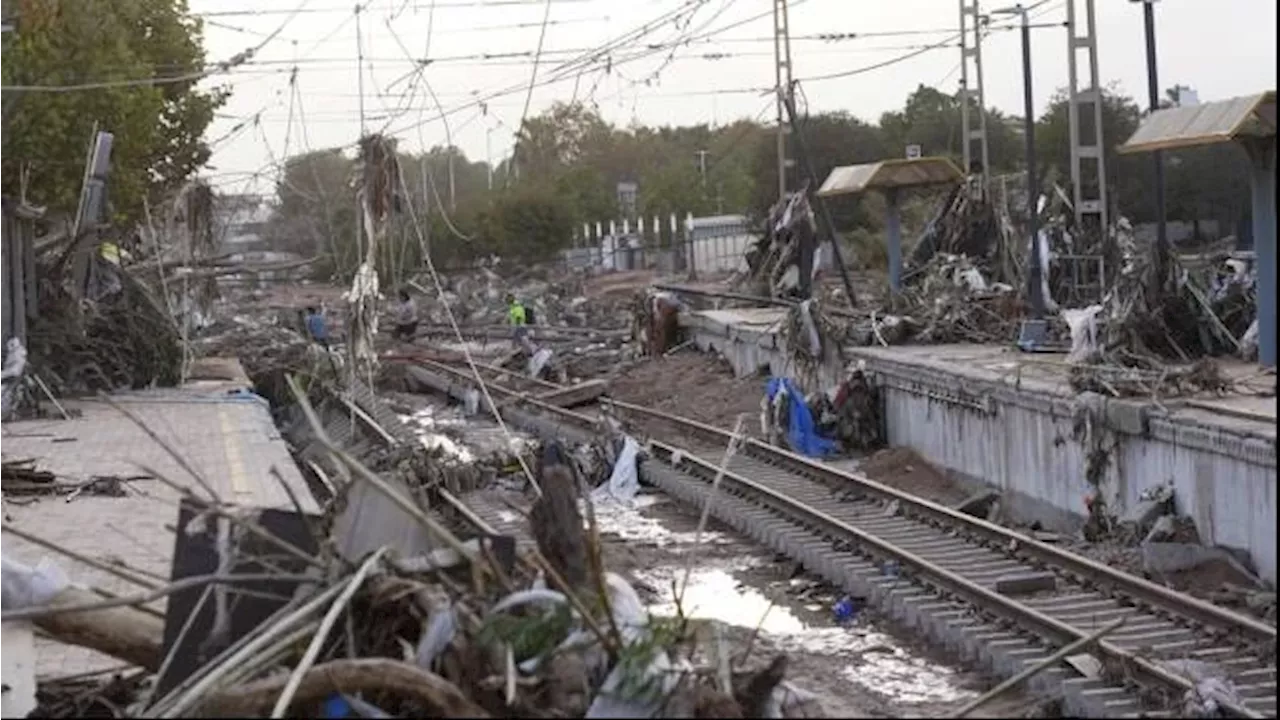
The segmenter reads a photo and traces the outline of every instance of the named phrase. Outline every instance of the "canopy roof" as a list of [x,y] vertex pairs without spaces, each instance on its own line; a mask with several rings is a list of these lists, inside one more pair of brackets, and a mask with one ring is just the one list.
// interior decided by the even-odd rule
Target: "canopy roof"
[[1258,94],[1184,107],[1169,108],[1156,111],[1144,119],[1132,137],[1118,149],[1120,153],[1148,152],[1222,143],[1246,137],[1273,137],[1276,133],[1276,91],[1268,91]]
[[885,190],[893,188],[916,187],[957,183],[963,178],[963,172],[947,157],[923,157],[925,158],[884,160],[874,163],[835,167],[816,194],[822,197],[859,193],[868,190]]

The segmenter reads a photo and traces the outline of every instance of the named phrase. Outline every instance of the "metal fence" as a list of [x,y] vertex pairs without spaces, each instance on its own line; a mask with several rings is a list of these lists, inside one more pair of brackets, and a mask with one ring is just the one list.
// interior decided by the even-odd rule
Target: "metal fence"
[[574,269],[596,269],[603,271],[653,270],[664,273],[679,272],[719,274],[746,269],[746,253],[760,236],[751,229],[746,217],[733,215],[698,218],[688,216],[681,222],[672,214],[664,225],[656,217],[650,222],[639,221],[632,225],[630,221],[587,224],[569,249],[563,251],[564,262]]

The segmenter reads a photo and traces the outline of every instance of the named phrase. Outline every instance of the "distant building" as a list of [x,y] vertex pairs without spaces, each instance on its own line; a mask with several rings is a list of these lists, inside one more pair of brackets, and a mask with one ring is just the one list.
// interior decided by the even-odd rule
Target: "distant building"
[[621,181],[616,184],[617,202],[620,215],[624,218],[636,218],[638,198],[638,183],[629,181]]
[[250,194],[228,194],[214,196],[214,234],[224,252],[242,252],[257,249],[262,241],[262,233],[272,213],[272,206],[263,196]]
[[1200,104],[1197,91],[1189,86],[1181,85],[1175,85],[1171,90],[1172,98],[1174,106],[1179,107],[1188,107],[1195,106]]

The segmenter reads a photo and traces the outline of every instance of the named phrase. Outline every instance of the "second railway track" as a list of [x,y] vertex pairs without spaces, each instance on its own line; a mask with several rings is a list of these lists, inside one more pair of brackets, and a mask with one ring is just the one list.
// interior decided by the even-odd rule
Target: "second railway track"
[[[712,516],[797,561],[849,593],[873,603],[893,617],[997,675],[1010,677],[1121,618],[1124,624],[1084,650],[1098,660],[1099,674],[1089,678],[1060,664],[1033,677],[1029,685],[1040,694],[1061,697],[1066,715],[1100,717],[1183,716],[1183,697],[1207,675],[1223,675],[1234,686],[1235,698],[1219,702],[1219,711],[1234,717],[1276,717],[1275,627],[1125,573],[1025,535],[877,483],[859,475],[747,438],[722,472],[719,468],[730,432],[633,404],[610,402],[613,412],[645,441],[651,460],[645,469],[646,479],[680,500],[701,507],[711,496],[714,477],[722,477],[711,503]],[[480,366],[499,408],[518,406],[554,426],[583,430],[599,423],[599,414],[565,410],[529,396],[557,386]],[[440,379],[439,389],[455,393],[472,384],[471,374],[439,363],[423,362],[427,371]]]

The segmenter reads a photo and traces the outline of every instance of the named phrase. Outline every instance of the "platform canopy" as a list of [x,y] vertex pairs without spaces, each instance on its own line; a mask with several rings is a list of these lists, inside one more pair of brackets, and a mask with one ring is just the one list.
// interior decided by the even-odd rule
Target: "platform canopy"
[[952,184],[961,181],[964,176],[960,169],[947,157],[923,157],[925,158],[885,160],[873,163],[835,167],[816,194],[821,197],[860,193],[866,190],[882,190]]
[[1117,150],[1121,153],[1134,153],[1176,149],[1221,143],[1248,138],[1263,138],[1276,136],[1276,91],[1267,91],[1258,94],[1184,107],[1169,108],[1156,111],[1143,120],[1132,137]]

